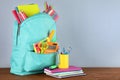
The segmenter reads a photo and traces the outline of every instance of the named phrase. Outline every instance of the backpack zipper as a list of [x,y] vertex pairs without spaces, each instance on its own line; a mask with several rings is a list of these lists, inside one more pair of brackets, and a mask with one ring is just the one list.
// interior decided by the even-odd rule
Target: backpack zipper
[[20,33],[20,25],[18,24],[17,34],[16,39],[16,47],[18,44],[18,37]]

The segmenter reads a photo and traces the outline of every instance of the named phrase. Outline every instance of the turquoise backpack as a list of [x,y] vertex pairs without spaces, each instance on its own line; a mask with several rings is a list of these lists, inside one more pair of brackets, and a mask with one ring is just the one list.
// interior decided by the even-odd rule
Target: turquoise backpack
[[[56,32],[56,24],[54,20],[53,21],[52,17],[45,13],[41,13],[37,14],[33,16],[28,18],[24,21],[23,21],[21,25],[18,25],[18,24],[16,21],[14,25],[13,42],[13,46],[11,60],[11,68],[10,72],[13,74],[20,75],[27,75],[31,74],[42,73],[44,68],[47,67],[48,67],[55,64],[56,62],[56,55],[57,55],[56,53],[44,54],[38,54],[33,51],[33,44],[40,41],[44,39],[48,36],[48,34],[51,30],[55,30]],[[56,42],[56,33],[55,33],[52,39],[52,42]]]

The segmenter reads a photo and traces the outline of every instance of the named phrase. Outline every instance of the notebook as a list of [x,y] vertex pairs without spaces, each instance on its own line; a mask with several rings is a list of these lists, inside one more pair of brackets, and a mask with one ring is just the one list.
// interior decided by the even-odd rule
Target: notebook
[[19,11],[22,11],[29,17],[34,15],[40,13],[40,10],[38,4],[25,4],[23,5],[18,5],[18,7],[17,7]]
[[83,70],[77,70],[79,71],[75,71],[63,72],[51,73],[44,71],[45,74],[52,75],[66,75],[79,74],[84,73]]
[[50,76],[52,77],[59,78],[64,78],[76,76],[83,76],[87,74],[84,73],[76,73],[72,74],[67,74],[59,75],[55,75],[45,74]]
[[65,69],[59,69],[59,68],[51,70],[49,68],[45,68],[44,71],[52,73],[62,72],[66,72],[73,71],[82,70],[82,68],[81,67],[69,66],[69,68]]

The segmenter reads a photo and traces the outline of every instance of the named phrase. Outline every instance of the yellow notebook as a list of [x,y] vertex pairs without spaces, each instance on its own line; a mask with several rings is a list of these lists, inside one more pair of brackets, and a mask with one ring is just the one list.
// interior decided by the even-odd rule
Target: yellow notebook
[[41,13],[40,12],[40,10],[38,4],[27,4],[23,5],[18,5],[18,9],[19,11],[23,11],[28,17],[33,16],[35,14]]

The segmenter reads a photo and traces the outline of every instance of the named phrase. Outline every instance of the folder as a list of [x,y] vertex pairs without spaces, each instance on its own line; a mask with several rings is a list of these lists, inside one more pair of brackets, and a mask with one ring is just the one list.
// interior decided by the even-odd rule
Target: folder
[[29,17],[34,15],[40,13],[40,10],[38,4],[25,4],[23,5],[18,5],[18,10],[23,12]]

